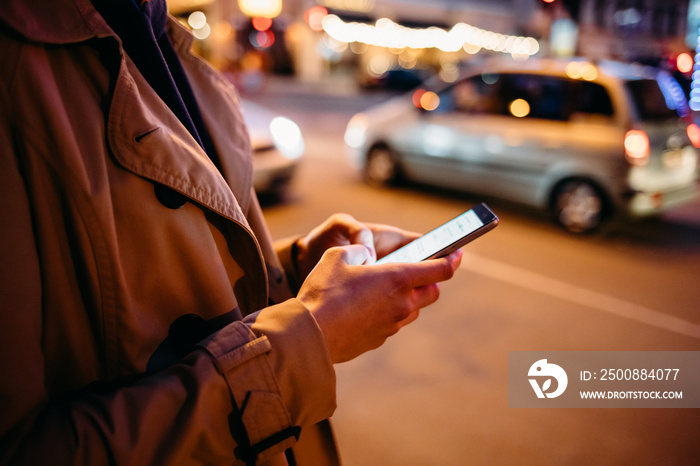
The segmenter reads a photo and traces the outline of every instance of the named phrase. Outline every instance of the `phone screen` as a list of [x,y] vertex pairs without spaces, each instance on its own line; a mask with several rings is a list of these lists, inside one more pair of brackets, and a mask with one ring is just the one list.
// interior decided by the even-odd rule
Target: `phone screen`
[[399,262],[418,262],[423,260],[448,254],[494,227],[499,219],[482,203],[473,209],[469,210],[417,239],[382,258],[377,261],[377,264]]

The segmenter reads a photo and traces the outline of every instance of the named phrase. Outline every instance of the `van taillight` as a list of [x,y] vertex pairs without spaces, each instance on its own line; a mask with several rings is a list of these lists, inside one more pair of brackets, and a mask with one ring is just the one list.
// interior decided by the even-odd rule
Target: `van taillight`
[[687,127],[687,134],[690,140],[694,147],[700,148],[700,128],[697,124],[693,123]]
[[645,165],[648,161],[650,146],[649,140],[647,134],[641,130],[631,130],[626,133],[624,140],[624,144],[626,157],[629,162],[634,165]]

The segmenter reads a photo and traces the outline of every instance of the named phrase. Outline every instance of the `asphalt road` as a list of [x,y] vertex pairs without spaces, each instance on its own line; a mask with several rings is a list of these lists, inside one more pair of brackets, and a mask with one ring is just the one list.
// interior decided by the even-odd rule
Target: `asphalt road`
[[453,279],[441,287],[441,301],[423,310],[418,320],[387,341],[383,347],[337,367],[338,408],[333,420],[344,462],[348,466],[386,465],[561,464],[696,464],[700,455],[700,409],[605,408],[529,409],[508,407],[508,353],[516,351],[700,351],[700,201],[653,221],[612,225],[601,233],[587,237],[570,236],[552,224],[547,216],[511,203],[413,186],[380,191],[364,185],[345,159],[341,134],[350,116],[382,95],[357,95],[345,86],[326,83],[313,89],[274,82],[261,94],[248,97],[297,119],[307,141],[307,153],[288,198],[265,206],[265,213],[274,235],[280,237],[308,231],[334,212],[347,212],[362,220],[387,223],[425,232],[484,199],[501,218],[500,227],[466,247],[462,266]]

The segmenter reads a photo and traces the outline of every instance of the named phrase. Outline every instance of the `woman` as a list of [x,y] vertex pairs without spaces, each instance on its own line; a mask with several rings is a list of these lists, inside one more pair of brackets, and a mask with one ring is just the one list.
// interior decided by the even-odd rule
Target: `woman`
[[0,92],[0,181],[2,230],[0,300],[0,464],[203,464],[262,463],[333,464],[339,462],[327,420],[336,407],[334,365],[376,347],[438,298],[438,282],[450,278],[461,255],[419,264],[367,266],[414,236],[390,227],[361,224],[349,216],[337,215],[307,235],[273,244],[251,185],[251,149],[234,88],[190,51],[191,35],[166,14],[165,2],[65,0],[9,0],[0,8],[0,56],[3,64]]

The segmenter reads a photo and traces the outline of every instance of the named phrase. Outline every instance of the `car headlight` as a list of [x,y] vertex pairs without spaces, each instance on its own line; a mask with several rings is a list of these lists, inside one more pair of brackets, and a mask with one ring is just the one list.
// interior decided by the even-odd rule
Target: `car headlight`
[[360,113],[353,116],[347,126],[344,138],[345,143],[350,147],[355,148],[361,147],[366,142],[366,132],[369,124],[367,116],[361,113]]
[[272,119],[270,123],[270,131],[275,145],[283,155],[291,159],[299,158],[304,153],[305,147],[301,131],[297,124],[288,118],[279,116]]

